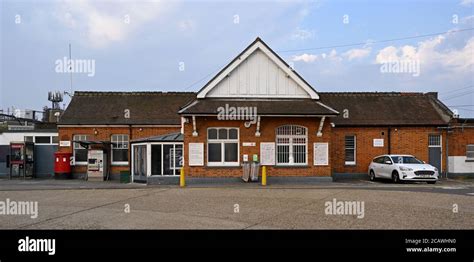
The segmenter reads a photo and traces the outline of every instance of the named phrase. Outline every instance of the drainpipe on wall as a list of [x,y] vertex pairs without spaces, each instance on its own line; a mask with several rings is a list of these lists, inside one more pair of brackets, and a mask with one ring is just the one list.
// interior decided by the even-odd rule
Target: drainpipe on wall
[[389,125],[387,132],[387,138],[388,150],[388,154],[391,154],[391,128]]
[[130,176],[131,174],[131,160],[132,162],[131,155],[132,149],[131,149],[132,133],[132,126],[133,125],[129,124],[129,137],[128,154],[129,163],[128,167]]
[[449,167],[449,129],[446,129],[446,135],[445,152],[445,164],[446,168],[445,173],[445,178],[448,179]]
[[450,126],[446,127],[438,127],[439,130],[441,130],[441,134],[442,134],[442,130],[444,130],[446,131],[445,152],[445,167],[446,165],[445,174],[445,178],[448,179],[449,167],[449,135],[450,131],[457,127],[454,126]]

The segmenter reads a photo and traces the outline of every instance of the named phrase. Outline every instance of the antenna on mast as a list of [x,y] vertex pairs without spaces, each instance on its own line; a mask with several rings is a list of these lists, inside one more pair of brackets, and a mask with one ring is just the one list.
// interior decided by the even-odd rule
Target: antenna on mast
[[60,108],[60,102],[64,101],[63,100],[63,94],[59,91],[52,91],[48,92],[48,99],[51,103],[52,101],[52,105],[51,109],[59,110]]
[[69,42],[69,63],[70,79],[70,91],[71,95],[73,93],[72,80],[72,56],[71,45]]

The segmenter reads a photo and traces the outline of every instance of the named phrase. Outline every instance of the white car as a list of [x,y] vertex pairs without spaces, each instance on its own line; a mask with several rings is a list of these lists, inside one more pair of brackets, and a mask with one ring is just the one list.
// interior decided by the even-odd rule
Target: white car
[[394,183],[398,183],[402,181],[419,181],[426,182],[430,184],[435,184],[439,177],[439,173],[437,168],[418,159],[411,155],[382,155],[374,158],[369,167],[368,171],[370,180],[373,181],[377,178],[382,178],[391,179]]

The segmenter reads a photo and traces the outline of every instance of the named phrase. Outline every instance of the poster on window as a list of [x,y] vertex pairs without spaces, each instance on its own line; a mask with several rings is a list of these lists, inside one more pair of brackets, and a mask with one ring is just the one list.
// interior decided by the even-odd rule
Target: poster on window
[[260,155],[261,165],[275,165],[275,143],[271,142],[263,142],[261,143],[260,144]]
[[204,144],[202,143],[189,143],[189,166],[203,166],[204,164]]
[[328,143],[314,143],[314,165],[317,166],[327,165],[329,164]]

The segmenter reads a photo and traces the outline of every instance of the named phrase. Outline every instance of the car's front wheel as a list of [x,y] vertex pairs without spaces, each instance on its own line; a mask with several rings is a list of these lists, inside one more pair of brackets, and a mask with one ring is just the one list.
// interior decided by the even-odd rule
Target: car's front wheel
[[398,172],[394,171],[392,174],[392,179],[393,183],[400,183],[400,180]]
[[375,181],[376,179],[375,174],[373,170],[370,170],[369,177],[370,181]]

